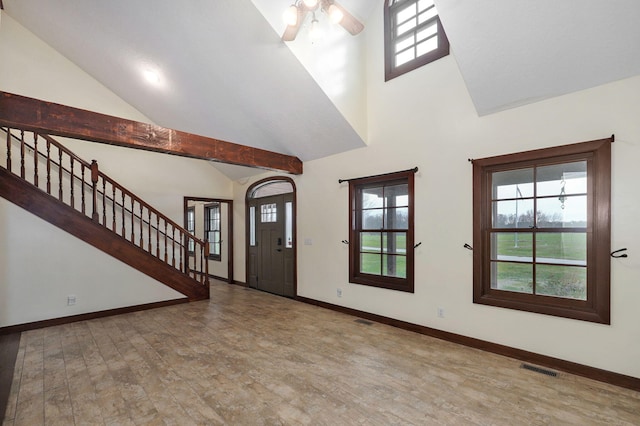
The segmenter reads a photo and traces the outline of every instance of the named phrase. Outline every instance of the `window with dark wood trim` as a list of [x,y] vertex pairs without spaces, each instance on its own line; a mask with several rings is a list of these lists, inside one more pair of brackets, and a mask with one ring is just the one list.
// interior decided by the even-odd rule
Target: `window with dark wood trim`
[[[195,235],[195,207],[192,206],[187,208],[186,223],[186,229],[191,235]],[[194,247],[195,243],[193,239],[188,239],[188,254],[193,256],[194,252]]]
[[447,38],[433,0],[385,0],[384,11],[385,59],[385,81],[387,81],[441,58],[449,54],[449,42]]
[[209,242],[209,258],[213,260],[221,260],[221,230],[220,226],[221,222],[221,214],[220,203],[212,203],[204,206],[205,218],[204,231],[205,229],[205,240]]
[[610,324],[610,230],[611,138],[476,160],[473,160],[474,272],[474,303],[490,305],[606,324]]
[[349,180],[350,214],[350,251],[349,264],[350,282],[408,292],[414,292],[414,226],[413,222],[414,170],[385,175]]

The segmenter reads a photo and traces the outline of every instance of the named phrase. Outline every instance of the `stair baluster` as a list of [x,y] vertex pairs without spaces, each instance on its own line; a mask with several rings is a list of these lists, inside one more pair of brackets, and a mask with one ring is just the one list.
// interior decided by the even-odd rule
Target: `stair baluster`
[[20,131],[20,140],[21,144],[20,148],[21,164],[21,176],[24,180],[25,176],[25,146],[24,135],[24,131]]
[[166,220],[164,220],[164,262],[167,263],[168,263],[168,246],[167,231],[167,227],[168,225]]
[[134,200],[135,199],[131,198],[131,242],[134,243],[134,232],[135,228],[134,223]]
[[92,214],[92,219],[97,222],[99,221],[99,215],[97,209],[97,193],[98,173],[99,173],[98,169],[98,165],[96,160],[92,160],[91,167],[92,192],[93,207]]
[[152,224],[151,226],[151,210],[149,209],[147,209],[148,215],[148,251],[151,255],[152,251],[151,231]]
[[39,186],[38,181],[38,144],[37,146],[38,140],[38,135],[34,133],[34,153],[33,151],[34,157],[34,184],[37,188]]
[[180,245],[179,256],[179,270],[182,272],[184,272],[183,258],[184,247],[181,245],[184,240],[184,238],[182,238],[182,234],[181,233],[181,238],[178,239]]
[[[97,161],[85,162],[48,135],[17,129],[0,128],[6,135],[6,169],[0,163],[0,195],[21,206],[134,267],[142,265],[141,259],[130,250],[136,247],[162,263],[160,234],[164,232],[164,265],[182,276],[178,279],[154,270],[139,270],[166,283],[194,300],[208,297],[208,269],[205,243],[191,235],[179,225],[169,219],[101,172]],[[88,231],[80,226],[77,230],[67,229],[67,226],[83,224],[88,212],[93,224]],[[40,161],[46,166],[46,193],[39,188],[41,168]],[[190,258],[186,252],[191,243],[200,257],[194,257],[193,269],[189,266]],[[57,166],[57,194],[52,194],[52,184],[56,185],[51,171]],[[14,173],[11,166],[20,154],[20,173]],[[117,235],[128,243],[127,247],[118,247]],[[131,231],[127,233],[127,214],[131,215]],[[25,196],[12,199],[12,194],[28,193],[30,198]],[[65,182],[67,178],[69,183],[69,195],[65,196]],[[51,206],[41,204],[56,199],[56,204]],[[185,280],[199,283],[192,288]],[[155,233],[155,256],[153,245],[153,233]],[[89,183],[86,173],[90,172],[91,179]],[[121,221],[120,235],[116,231],[119,225]],[[76,197],[81,205],[76,207]],[[33,152],[33,159],[26,157]],[[113,217],[107,217],[107,209]]]
[[87,214],[86,213],[85,190],[84,190],[86,182],[85,181],[85,177],[86,167],[83,162],[82,164],[81,162],[81,210],[83,214]]
[[102,225],[107,226],[106,207],[106,183],[105,179],[102,179]]
[[115,203],[116,195],[116,190],[114,185],[111,185],[112,191],[112,219],[112,226],[111,228],[114,233],[116,232],[116,201]]
[[175,227],[173,224],[172,227],[171,239],[172,243],[172,266],[176,267],[175,266],[175,246],[176,248],[175,239]]
[[139,219],[140,217],[140,230],[139,247],[144,249],[144,242],[143,238],[144,236],[144,231],[143,210],[143,206],[140,202]]
[[8,129],[6,135],[7,153],[6,167],[9,172],[13,171],[12,170],[11,159],[11,135]]
[[121,190],[121,194],[122,204],[121,203],[122,208],[121,231],[121,236],[126,239],[125,234],[126,236],[125,227],[125,195],[124,191]]
[[59,201],[63,201],[63,176],[62,155],[62,151],[58,146],[58,168],[59,174],[58,172],[59,184]]
[[70,206],[74,208],[75,208],[74,193],[74,161],[72,157],[70,159]]
[[[51,145],[49,140],[47,140],[46,147],[47,152],[46,157],[47,157],[46,161],[47,167],[47,193],[51,195],[51,160],[50,151]],[[9,132],[6,133],[9,135]]]

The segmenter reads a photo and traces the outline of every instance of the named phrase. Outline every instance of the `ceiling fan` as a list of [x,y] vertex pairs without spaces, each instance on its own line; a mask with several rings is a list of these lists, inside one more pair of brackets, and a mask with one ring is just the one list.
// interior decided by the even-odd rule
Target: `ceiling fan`
[[311,25],[311,32],[318,23],[315,13],[321,11],[327,14],[332,22],[339,24],[352,35],[356,35],[364,29],[364,25],[352,15],[342,6],[332,0],[296,0],[285,12],[284,16],[287,26],[282,37],[282,41],[293,41],[296,37],[301,26],[308,13],[312,13],[313,19]]

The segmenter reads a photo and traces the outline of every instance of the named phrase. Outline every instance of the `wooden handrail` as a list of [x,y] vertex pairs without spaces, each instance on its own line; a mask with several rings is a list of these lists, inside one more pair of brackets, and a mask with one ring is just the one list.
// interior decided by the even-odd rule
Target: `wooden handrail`
[[[98,170],[98,176],[102,177],[116,188],[141,204],[153,213],[165,219],[176,229],[181,231],[181,233],[186,233],[192,235],[192,239],[203,244],[205,241],[194,236],[187,230],[171,220],[130,191],[123,187],[114,180],[104,173]],[[91,169],[92,164],[82,159],[70,150],[62,145],[53,138],[48,135],[38,134],[38,136],[42,137],[71,157],[82,164],[88,169]],[[130,210],[129,209],[98,189],[96,194],[105,196],[105,198],[132,215],[139,220],[164,235],[164,232]],[[53,160],[50,161],[54,166],[59,167],[68,175],[71,176],[71,171]],[[35,152],[42,158],[47,158],[42,152],[36,151],[35,147],[25,142],[26,147]],[[7,133],[13,138],[19,141],[21,140],[11,133],[4,127],[0,127],[1,130]],[[86,186],[90,188],[90,184],[86,182],[82,182]]]
[[[99,172],[99,176],[103,177],[106,181],[119,190],[130,197],[153,213],[166,220],[167,223],[173,226],[173,228],[181,231],[181,233],[192,235],[190,231],[187,230],[170,219],[144,201],[139,197],[132,192],[123,187],[114,180],[102,172]],[[200,243],[204,243],[204,241],[197,238],[198,237],[193,236],[193,239],[200,242]]]
[[[73,208],[79,210],[74,200],[74,186],[80,183],[81,199],[81,213],[88,214],[92,220],[117,234],[149,254],[195,279],[195,273],[205,273],[197,280],[202,284],[208,284],[208,262],[206,261],[209,245],[206,241],[201,240],[107,175],[99,170],[98,163],[94,160],[90,163],[84,160],[50,136],[28,130],[0,127],[6,134],[6,159],[7,169],[12,172],[11,157],[19,155],[20,164],[18,177],[38,187],[38,162],[46,161],[46,193]],[[200,258],[189,256],[187,246],[194,244],[194,252],[200,253]],[[25,165],[32,167],[33,181],[26,174]],[[26,133],[33,134],[33,145],[29,144],[25,138]],[[46,154],[42,152],[43,144],[38,144],[39,137],[46,141]],[[115,199],[116,192],[122,197],[122,204]],[[52,183],[57,177],[57,183],[53,189],[57,196],[52,193]],[[69,162],[69,170],[63,164],[63,158]],[[87,188],[91,193],[90,201],[86,199]],[[69,181],[63,185],[63,176],[68,177]],[[86,170],[90,171],[90,183],[87,179]],[[20,132],[19,138],[11,130],[16,130]],[[26,149],[32,150],[33,154],[25,153]],[[107,225],[107,217],[111,218],[111,224]],[[110,188],[111,194],[107,194],[106,187]],[[121,225],[116,232],[116,222]],[[90,212],[85,213],[85,207],[89,208]],[[155,224],[150,220],[155,215]],[[107,204],[111,206],[107,215]],[[57,166],[58,172],[51,172]],[[132,215],[128,221],[126,214]],[[14,155],[12,145],[16,150]],[[87,201],[92,204],[87,206]]]
[[[70,150],[48,135],[38,133],[34,133],[34,135],[38,135],[53,144],[58,148],[76,161],[82,164],[86,167],[90,168],[92,164],[84,160]],[[7,130],[7,128],[2,128],[3,132]]]

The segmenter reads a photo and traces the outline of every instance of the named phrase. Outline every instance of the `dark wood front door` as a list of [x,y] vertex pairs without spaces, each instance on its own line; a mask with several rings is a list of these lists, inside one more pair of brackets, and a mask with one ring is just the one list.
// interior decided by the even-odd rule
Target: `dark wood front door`
[[286,239],[287,214],[291,214],[286,206],[291,202],[291,194],[279,195],[255,199],[251,203],[255,226],[254,232],[255,239],[249,249],[249,285],[257,289],[280,295],[291,297],[295,296],[293,281],[293,250],[291,242]]

